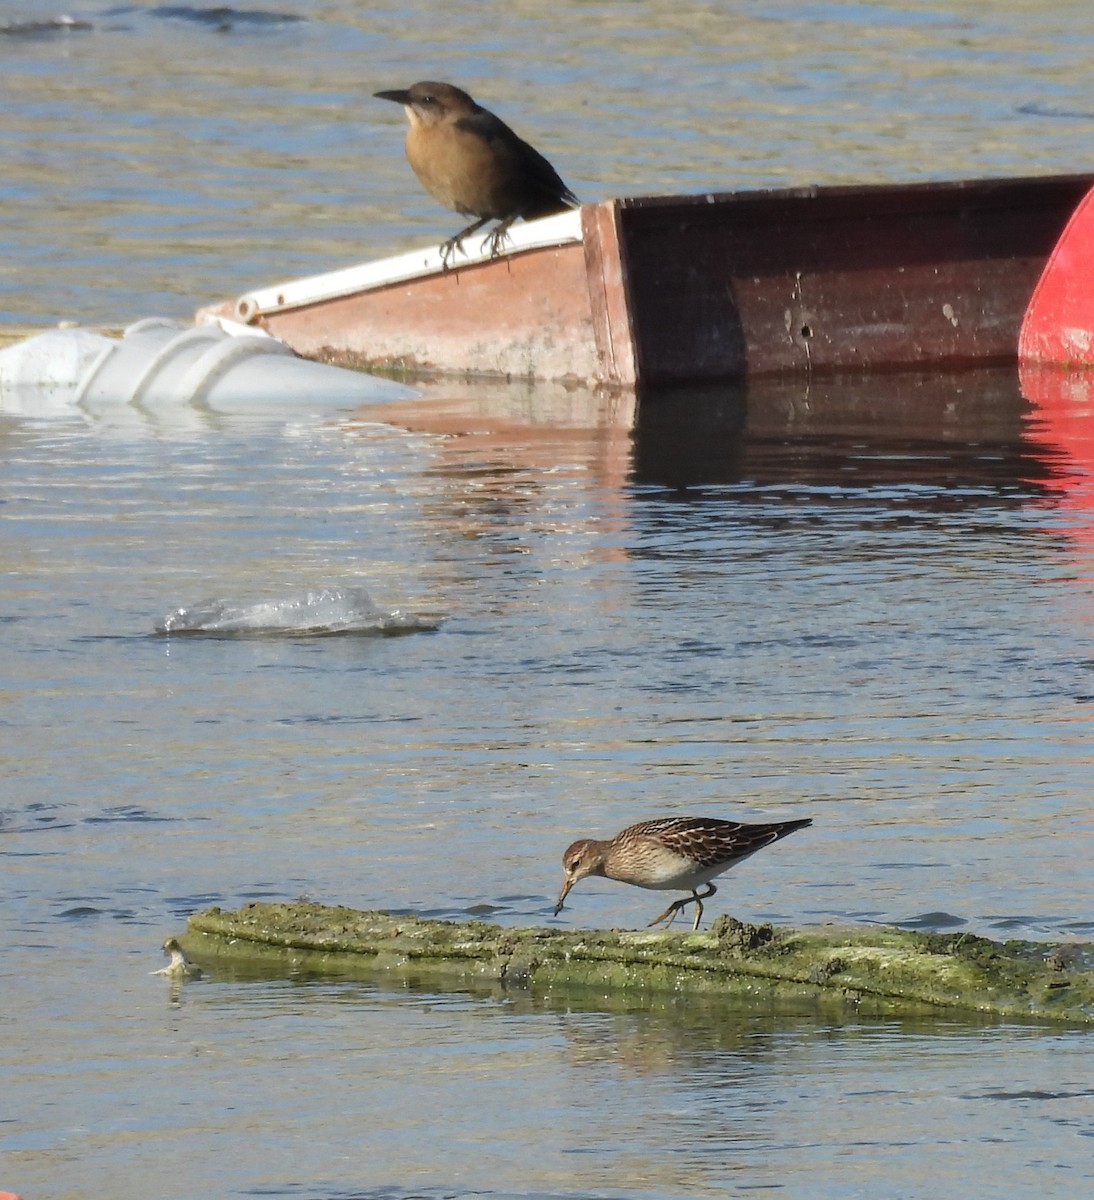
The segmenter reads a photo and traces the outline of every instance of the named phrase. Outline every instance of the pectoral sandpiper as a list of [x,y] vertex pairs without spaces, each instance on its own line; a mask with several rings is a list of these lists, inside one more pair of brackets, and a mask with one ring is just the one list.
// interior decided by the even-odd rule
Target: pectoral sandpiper
[[[710,881],[759,850],[797,830],[812,825],[810,818],[763,824],[749,824],[702,817],[668,817],[641,822],[627,827],[610,840],[578,839],[566,851],[563,857],[565,878],[555,910],[557,916],[574,884],[588,876],[600,876],[654,890],[690,890],[692,895],[675,901],[649,925],[667,921],[666,928],[687,904],[696,905],[693,930],[697,930],[704,911],[702,902],[714,895],[717,889]],[[699,886],[706,885],[706,891],[699,893]]]

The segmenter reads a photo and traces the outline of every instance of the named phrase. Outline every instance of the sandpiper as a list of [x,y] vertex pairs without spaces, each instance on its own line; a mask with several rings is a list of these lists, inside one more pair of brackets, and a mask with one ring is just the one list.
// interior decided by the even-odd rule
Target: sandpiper
[[187,957],[177,939],[170,936],[163,944],[163,952],[170,956],[170,962],[166,966],[150,974],[167,976],[173,979],[193,979],[200,978],[202,974],[201,968],[192,963]]
[[[704,910],[702,901],[714,895],[717,889],[710,881],[757,851],[799,829],[812,825],[810,818],[763,824],[749,824],[704,817],[667,817],[637,823],[626,828],[609,840],[577,839],[563,855],[565,878],[555,910],[557,917],[571,888],[580,880],[592,874],[654,890],[690,890],[692,895],[675,901],[649,925],[667,921],[666,929],[687,904],[696,904],[693,930],[697,930]],[[700,895],[699,885],[706,885],[707,890]]]

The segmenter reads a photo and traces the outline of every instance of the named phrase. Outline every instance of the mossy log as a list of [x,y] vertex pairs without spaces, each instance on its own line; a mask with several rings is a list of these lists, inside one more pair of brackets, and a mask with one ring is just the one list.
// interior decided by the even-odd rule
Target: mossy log
[[558,988],[647,989],[756,998],[827,1000],[888,1013],[962,1009],[1002,1017],[1094,1024],[1094,947],[1082,944],[999,943],[966,934],[934,934],[880,927],[816,927],[797,931],[746,924],[722,915],[707,932],[601,931],[503,927],[487,923],[438,921],[303,902],[250,904],[235,912],[213,908],[191,916],[183,945],[201,961],[253,955],[262,947],[291,951],[291,969],[298,970],[303,957],[310,971],[345,971],[345,956],[355,956],[373,972],[407,974],[440,987],[457,987],[475,982],[539,991]]

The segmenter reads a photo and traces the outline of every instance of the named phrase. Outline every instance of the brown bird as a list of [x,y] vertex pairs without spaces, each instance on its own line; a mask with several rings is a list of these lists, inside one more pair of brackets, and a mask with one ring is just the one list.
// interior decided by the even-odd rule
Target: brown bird
[[[690,890],[692,895],[675,901],[649,925],[653,926],[665,920],[671,925],[677,913],[688,904],[696,904],[693,930],[697,930],[703,913],[702,901],[714,895],[717,889],[710,881],[759,850],[797,830],[812,825],[810,818],[764,824],[747,824],[703,817],[670,817],[646,821],[627,827],[610,840],[580,839],[569,846],[563,857],[565,880],[554,912],[557,917],[572,886],[585,877],[600,876],[653,890]],[[707,890],[700,895],[697,888],[705,883]]]
[[409,122],[405,143],[406,158],[423,186],[441,204],[476,220],[440,246],[442,265],[446,267],[454,253],[462,250],[462,240],[493,219],[500,222],[488,237],[491,257],[497,256],[515,219],[533,220],[579,206],[579,202],[549,162],[493,113],[480,106],[469,94],[447,83],[422,81],[406,89],[379,91],[374,96],[404,105]]

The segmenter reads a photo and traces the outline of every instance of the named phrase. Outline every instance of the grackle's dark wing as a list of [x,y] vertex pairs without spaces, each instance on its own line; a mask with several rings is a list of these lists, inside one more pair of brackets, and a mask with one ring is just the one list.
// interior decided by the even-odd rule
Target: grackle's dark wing
[[511,164],[517,211],[513,214],[532,219],[564,211],[581,204],[576,196],[566,185],[550,162],[532,146],[521,138],[499,118],[488,110],[480,108],[475,112],[458,118],[455,126],[483,138],[497,155]]

